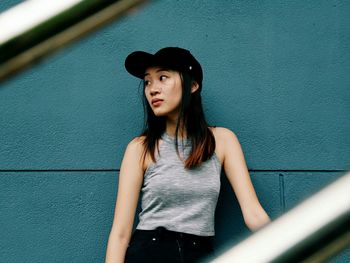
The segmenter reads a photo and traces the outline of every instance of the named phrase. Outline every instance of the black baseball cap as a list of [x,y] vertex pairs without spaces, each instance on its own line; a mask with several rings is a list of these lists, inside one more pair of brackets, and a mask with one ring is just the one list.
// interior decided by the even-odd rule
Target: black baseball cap
[[182,48],[176,47],[168,47],[161,49],[154,54],[152,54],[142,51],[135,51],[128,55],[125,61],[125,67],[128,72],[132,75],[138,78],[143,79],[145,74],[146,69],[150,67],[155,66],[163,67],[167,69],[176,70],[182,72],[188,72],[199,85],[201,86],[203,78],[203,74],[202,69],[200,64],[191,53],[187,50]]

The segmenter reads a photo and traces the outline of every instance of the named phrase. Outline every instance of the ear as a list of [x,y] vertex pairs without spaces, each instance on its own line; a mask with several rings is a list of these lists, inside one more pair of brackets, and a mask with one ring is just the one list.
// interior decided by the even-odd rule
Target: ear
[[191,89],[191,93],[192,93],[196,92],[199,88],[199,84],[195,81],[193,81],[192,84]]

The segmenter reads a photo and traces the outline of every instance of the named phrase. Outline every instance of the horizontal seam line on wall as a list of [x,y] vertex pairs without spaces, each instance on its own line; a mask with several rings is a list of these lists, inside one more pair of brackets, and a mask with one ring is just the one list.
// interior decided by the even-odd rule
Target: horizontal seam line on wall
[[118,172],[121,170],[117,169],[95,169],[97,170],[89,169],[52,169],[53,170],[47,169],[38,170],[36,169],[31,169],[13,170],[1,170],[0,168],[0,172]]
[[[121,170],[119,169],[40,169],[18,169],[14,170],[4,169],[5,170],[0,169],[0,172],[118,172]],[[270,169],[272,170],[262,169],[249,169],[249,172],[345,172],[348,170],[340,169],[336,169],[328,170],[330,169],[318,170],[314,169],[306,170],[292,170],[294,169],[286,170],[278,170]]]
[[251,169],[248,171],[253,172],[345,172],[348,170],[342,169],[309,169],[302,169],[278,170],[272,170],[274,169],[269,170],[255,169]]

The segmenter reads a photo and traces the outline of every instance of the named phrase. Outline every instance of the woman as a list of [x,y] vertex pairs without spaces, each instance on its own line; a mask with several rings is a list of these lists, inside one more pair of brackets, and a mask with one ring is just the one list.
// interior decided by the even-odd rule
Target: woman
[[[220,188],[220,174],[222,166],[236,195],[244,217],[245,222],[249,229],[255,230],[269,222],[269,218],[259,203],[248,172],[240,144],[234,133],[225,128],[209,127],[205,120],[201,100],[201,94],[203,74],[201,66],[189,51],[181,48],[169,47],[160,50],[153,55],[142,51],[133,52],[126,58],[125,67],[130,74],[143,80],[145,105],[147,113],[146,125],[142,135],[131,141],[127,147],[121,166],[117,199],[113,224],[109,238],[106,256],[106,263],[127,262],[196,262],[212,252],[211,238],[214,234],[214,214]],[[131,238],[133,222],[140,192],[142,193],[141,202],[142,209],[139,215],[139,223]]]

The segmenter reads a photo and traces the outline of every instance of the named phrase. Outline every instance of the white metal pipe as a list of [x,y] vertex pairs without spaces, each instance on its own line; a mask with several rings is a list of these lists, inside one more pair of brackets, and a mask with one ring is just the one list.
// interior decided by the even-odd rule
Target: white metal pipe
[[6,11],[1,14],[0,19],[0,45],[5,43],[10,40],[21,35],[31,29],[71,8],[83,0],[61,0],[57,1],[37,0],[27,0]]
[[129,10],[134,8],[146,2],[146,0],[63,0],[56,1],[40,0],[29,0],[8,10],[0,15],[0,82],[6,79],[17,72],[70,43],[78,39],[123,15]]

